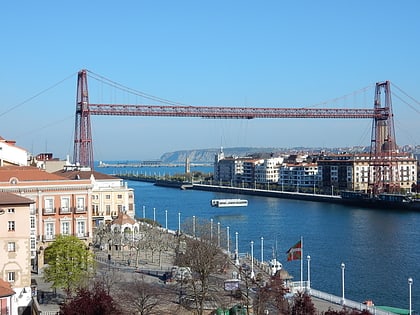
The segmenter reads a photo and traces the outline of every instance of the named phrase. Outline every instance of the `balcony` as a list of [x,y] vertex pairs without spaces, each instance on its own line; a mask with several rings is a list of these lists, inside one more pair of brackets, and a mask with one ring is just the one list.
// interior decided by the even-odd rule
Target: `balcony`
[[76,207],[75,209],[75,213],[83,213],[87,212],[87,207]]
[[56,235],[52,235],[48,234],[49,235],[43,235],[42,237],[42,241],[53,241],[56,237]]
[[56,214],[56,208],[43,208],[42,211],[43,215],[52,215]]
[[71,211],[70,207],[60,207],[59,209],[59,213],[62,214],[70,214],[71,212]]

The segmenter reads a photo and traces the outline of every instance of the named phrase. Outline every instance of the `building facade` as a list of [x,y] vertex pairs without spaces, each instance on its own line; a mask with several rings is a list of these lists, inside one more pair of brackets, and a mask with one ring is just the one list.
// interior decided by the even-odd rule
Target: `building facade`
[[122,212],[132,218],[135,218],[135,209],[134,190],[128,187],[127,183],[117,177],[101,173],[88,169],[82,169],[68,170],[64,169],[56,172],[54,174],[65,177],[69,179],[88,180],[92,183],[91,202],[91,209],[93,224],[93,228],[95,228],[102,224],[108,224]]
[[[31,271],[30,246],[30,205],[35,202],[31,199],[7,192],[0,192],[0,247],[1,251],[0,260],[0,277],[4,282],[9,283],[11,289],[14,293],[13,295],[7,294],[0,298],[0,314],[9,314],[14,315],[21,314],[28,309],[31,301]],[[2,285],[4,293],[11,293],[5,285]]]
[[11,167],[0,167],[0,191],[13,193],[31,200],[35,202],[29,206],[30,210],[28,214],[30,237],[30,242],[29,251],[32,262],[32,268],[36,271],[44,265],[44,251],[57,235],[73,235],[90,243],[92,236],[92,214],[91,210],[92,190],[93,185],[90,180],[78,179],[80,180],[71,180],[67,178],[46,172],[35,167]]

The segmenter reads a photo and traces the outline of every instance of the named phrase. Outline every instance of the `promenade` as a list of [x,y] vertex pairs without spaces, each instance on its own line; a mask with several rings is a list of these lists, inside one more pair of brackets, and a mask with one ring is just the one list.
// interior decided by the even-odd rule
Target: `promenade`
[[[167,251],[163,253],[161,259],[152,261],[144,257],[140,257],[139,264],[136,268],[129,251],[113,252],[110,260],[108,255],[111,253],[106,250],[95,249],[95,259],[97,263],[97,273],[102,274],[110,270],[119,274],[121,282],[133,281],[135,275],[142,275],[142,280],[172,291],[172,295],[165,299],[165,305],[161,305],[159,309],[161,314],[183,314],[188,315],[194,313],[180,306],[179,301],[180,295],[179,286],[176,281],[168,283],[163,278],[164,273],[169,272],[173,266],[173,262],[175,254],[175,251]],[[232,258],[225,272],[219,272],[211,277],[211,281],[216,289],[218,297],[218,303],[209,304],[206,314],[210,314],[222,304],[226,307],[231,307],[241,303],[241,300],[234,299],[229,293],[224,290],[224,281],[232,278],[239,273],[239,265],[242,269],[244,266],[251,267],[251,263],[256,276],[257,275],[262,276],[266,281],[270,276],[270,270],[267,262],[260,262],[255,257],[251,260],[249,253],[238,254],[239,262]],[[286,283],[292,294],[301,291],[309,292],[318,314],[321,314],[329,309],[338,311],[342,309],[342,298],[310,287],[306,281],[290,281]],[[65,295],[61,290],[54,292],[50,285],[43,280],[42,273],[33,276],[38,286],[38,293],[37,302],[34,303],[34,307],[44,315],[56,315],[59,311],[59,304],[63,302]],[[372,307],[368,308],[365,304],[358,302],[346,299],[345,304],[347,308],[351,308],[359,310],[368,309],[372,314],[383,315],[394,315],[394,313],[388,312]],[[174,242],[178,242],[172,233],[165,232],[168,238]]]

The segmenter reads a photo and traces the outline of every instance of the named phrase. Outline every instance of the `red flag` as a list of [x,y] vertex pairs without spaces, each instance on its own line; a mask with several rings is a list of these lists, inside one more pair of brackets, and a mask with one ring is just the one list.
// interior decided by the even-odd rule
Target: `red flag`
[[301,260],[302,258],[302,243],[303,242],[299,241],[286,252],[287,254],[287,261],[297,260]]

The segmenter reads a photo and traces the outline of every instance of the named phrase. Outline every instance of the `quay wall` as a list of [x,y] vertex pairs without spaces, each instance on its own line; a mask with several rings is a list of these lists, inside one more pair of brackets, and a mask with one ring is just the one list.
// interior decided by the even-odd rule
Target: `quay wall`
[[250,195],[258,196],[279,198],[288,199],[293,199],[309,201],[327,202],[334,203],[343,203],[343,199],[339,196],[325,195],[311,194],[295,192],[289,192],[269,190],[256,189],[221,186],[210,185],[196,184],[194,183],[191,189],[198,190],[219,192],[235,194]]

